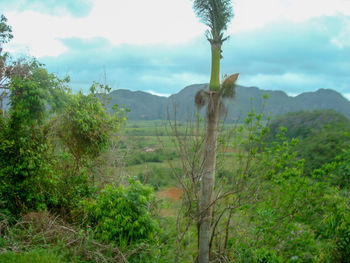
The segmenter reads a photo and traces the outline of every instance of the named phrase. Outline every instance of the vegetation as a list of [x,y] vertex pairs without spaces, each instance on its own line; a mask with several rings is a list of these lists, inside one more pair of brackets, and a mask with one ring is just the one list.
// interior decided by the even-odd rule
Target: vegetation
[[[61,79],[47,71],[44,66],[34,59],[12,60],[10,54],[1,54],[0,72],[8,72],[1,76],[1,91],[9,95],[10,107],[0,115],[0,262],[196,262],[200,259],[215,262],[350,262],[350,157],[349,120],[341,114],[331,111],[297,112],[278,117],[270,122],[268,117],[252,109],[243,122],[235,124],[225,124],[216,118],[213,141],[215,150],[208,154],[208,121],[197,115],[190,121],[126,121],[127,110],[116,106],[106,111],[109,87],[103,84],[92,83],[89,94],[70,92],[69,78]],[[219,97],[215,103],[211,100],[215,94],[233,96],[234,81],[237,76],[233,75],[211,90],[201,90],[196,98],[199,105],[207,105],[207,115],[213,114],[212,105],[220,102]],[[12,37],[6,18],[2,17],[0,23],[0,45],[10,41]],[[203,205],[203,173],[213,177],[209,202]],[[205,249],[198,247],[203,219],[207,219]],[[207,6],[196,1],[195,8],[202,12]],[[209,37],[213,41],[217,35],[214,30]],[[210,164],[205,163],[210,156],[215,157]],[[203,12],[204,19],[210,14]]]
[[0,258],[1,262],[8,263],[61,263],[68,262],[63,260],[62,260],[60,256],[59,257],[56,253],[49,251],[51,250],[34,250],[29,252],[18,255],[14,253],[5,253],[0,255]]
[[96,228],[97,236],[101,237],[105,242],[116,241],[120,246],[125,247],[132,244],[143,241],[156,242],[156,232],[159,231],[157,223],[151,216],[148,206],[152,200],[152,188],[142,185],[137,181],[131,180],[128,187],[118,186],[120,187],[114,187],[110,185],[106,185],[104,189],[99,194],[95,200],[88,201],[88,200],[82,202],[83,207],[86,212],[86,216],[87,224]]
[[273,140],[279,129],[282,126],[286,128],[286,135],[288,139],[296,138],[300,141],[295,147],[299,157],[305,160],[304,174],[310,175],[314,169],[319,168],[325,163],[332,161],[337,155],[341,154],[342,149],[347,148],[350,144],[350,120],[340,113],[330,110],[319,110],[310,112],[302,111],[288,114],[274,119],[269,126],[271,131],[269,138],[270,142]]

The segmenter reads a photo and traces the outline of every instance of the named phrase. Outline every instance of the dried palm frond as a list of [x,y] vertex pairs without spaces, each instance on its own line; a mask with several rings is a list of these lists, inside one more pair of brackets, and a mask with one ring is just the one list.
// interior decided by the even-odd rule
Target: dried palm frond
[[208,100],[208,93],[202,89],[200,91],[199,89],[195,95],[195,104],[197,108],[198,112],[199,111],[207,104]]
[[221,98],[234,98],[236,94],[236,80],[238,79],[239,73],[235,73],[237,74],[233,74],[228,77],[225,78],[222,84],[222,86],[220,90],[220,94]]

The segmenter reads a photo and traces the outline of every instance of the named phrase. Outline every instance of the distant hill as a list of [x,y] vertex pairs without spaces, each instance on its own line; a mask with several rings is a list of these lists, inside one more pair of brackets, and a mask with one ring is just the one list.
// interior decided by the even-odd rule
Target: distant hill
[[117,104],[120,106],[126,107],[131,110],[128,115],[129,119],[134,120],[145,120],[164,119],[166,115],[164,111],[165,111],[168,100],[167,98],[150,94],[145,92],[139,91],[135,92],[123,89],[113,91],[109,94],[110,100],[108,107],[110,111],[112,105]]
[[314,110],[312,111],[303,111],[291,112],[284,115],[280,115],[272,120],[269,125],[270,131],[269,141],[273,141],[275,139],[276,135],[280,133],[280,127],[282,126],[287,129],[285,135],[289,140],[295,138],[304,139],[308,137],[313,137],[313,133],[319,132],[326,127],[334,130],[337,129],[344,131],[350,132],[350,120],[341,113],[337,112],[333,110]]
[[[282,91],[262,90],[255,87],[249,87],[237,86],[236,95],[236,99],[227,101],[226,104],[228,110],[227,121],[243,120],[253,106],[256,112],[260,112],[264,109],[264,112],[273,116],[303,110],[307,111],[311,110],[330,109],[342,113],[350,119],[350,102],[339,93],[333,90],[327,89],[320,89],[314,92],[307,92],[294,97],[289,96]],[[129,120],[144,120],[167,119],[167,108],[172,118],[175,104],[178,119],[187,119],[195,113],[196,109],[194,105],[194,96],[197,91],[206,87],[206,84],[195,84],[184,88],[179,92],[167,98],[154,95],[142,91],[116,90],[109,94],[111,100],[109,106],[116,104],[120,106],[124,106],[130,109]],[[269,94],[269,99],[265,100],[262,98],[264,94]]]
[[267,138],[268,142],[276,141],[276,135],[280,133],[280,127],[282,126],[286,128],[285,136],[289,140],[293,138],[297,138],[299,142],[293,148],[299,157],[305,160],[304,169],[304,175],[311,175],[313,170],[320,167],[326,163],[332,162],[334,158],[341,153],[343,149],[347,149],[350,145],[350,120],[342,114],[333,110],[315,110],[313,111],[303,111],[293,112],[274,118],[269,125],[270,131]]

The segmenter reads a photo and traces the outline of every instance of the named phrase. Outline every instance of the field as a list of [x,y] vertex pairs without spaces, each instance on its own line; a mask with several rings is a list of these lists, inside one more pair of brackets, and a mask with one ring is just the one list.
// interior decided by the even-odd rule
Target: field
[[[184,140],[190,140],[195,137],[196,132],[194,127],[190,127],[190,124],[183,122],[177,123],[177,132],[180,136],[175,136],[174,131],[170,126],[169,121],[130,121],[122,131],[119,142],[127,153],[125,156],[125,169],[129,175],[137,177],[141,182],[151,184],[155,189],[164,191],[165,188],[179,187],[175,174],[181,172],[180,153],[178,147],[178,143],[177,139]],[[232,156],[232,148],[227,146],[219,148],[219,153],[221,157],[228,159]],[[225,136],[225,132],[236,126],[236,124],[226,124],[220,135]],[[201,136],[204,127],[201,124],[199,137]]]
[[[172,189],[178,187],[174,174],[175,173],[179,173],[180,165],[179,154],[176,147],[175,138],[168,122],[164,121],[135,121],[128,123],[122,132],[120,143],[125,146],[128,152],[125,157],[125,169],[129,175],[136,177],[142,182],[151,185],[157,190],[165,192],[168,188]],[[181,134],[184,134],[186,129],[185,124],[182,124],[179,129]]]

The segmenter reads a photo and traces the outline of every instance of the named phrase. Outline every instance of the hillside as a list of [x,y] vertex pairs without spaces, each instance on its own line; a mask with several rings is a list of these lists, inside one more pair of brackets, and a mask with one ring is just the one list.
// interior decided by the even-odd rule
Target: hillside
[[[242,120],[251,109],[253,107],[258,112],[264,111],[272,116],[303,110],[308,110],[331,109],[339,112],[350,118],[350,102],[339,93],[333,90],[325,89],[320,89],[314,92],[307,92],[294,97],[289,96],[282,91],[262,90],[255,87],[249,87],[237,86],[237,95],[235,99],[226,102],[228,113],[227,121]],[[186,119],[195,112],[195,108],[193,100],[196,92],[201,88],[205,88],[206,84],[195,84],[186,87],[179,92],[170,96],[169,98],[152,95],[143,91],[116,90],[110,93],[111,100],[109,106],[116,104],[120,106],[124,106],[130,109],[129,120],[144,120],[167,119],[167,107],[172,117],[175,104],[178,119]],[[261,98],[265,94],[269,94],[269,99],[265,101]]]
[[109,111],[113,105],[116,104],[120,106],[128,108],[131,110],[128,115],[130,120],[148,120],[161,119],[165,118],[164,110],[166,107],[168,99],[167,98],[154,95],[145,92],[139,91],[135,92],[123,89],[118,90],[110,92],[110,101],[108,107]]

